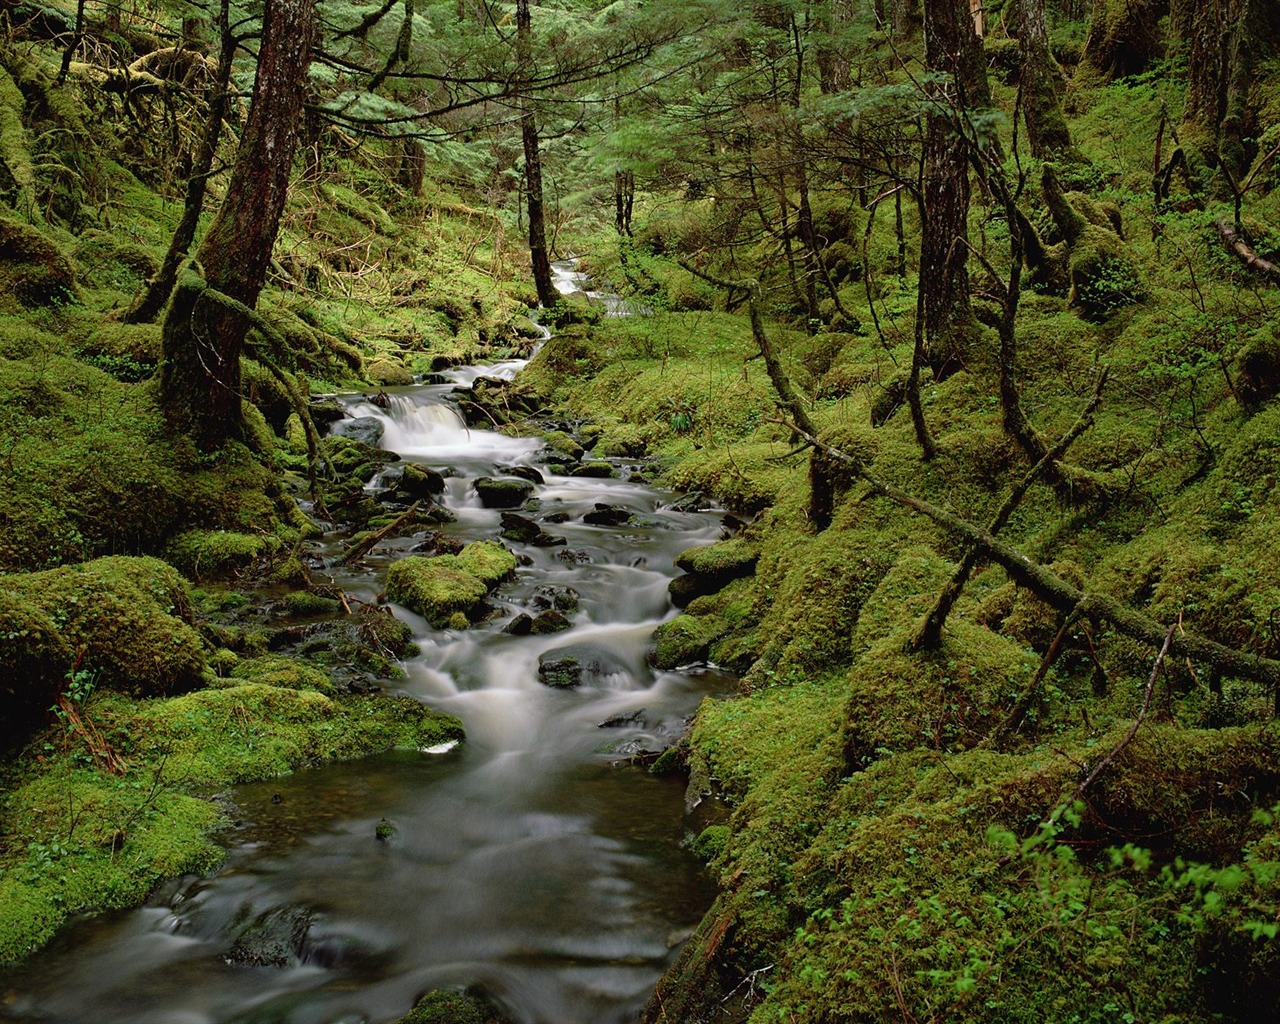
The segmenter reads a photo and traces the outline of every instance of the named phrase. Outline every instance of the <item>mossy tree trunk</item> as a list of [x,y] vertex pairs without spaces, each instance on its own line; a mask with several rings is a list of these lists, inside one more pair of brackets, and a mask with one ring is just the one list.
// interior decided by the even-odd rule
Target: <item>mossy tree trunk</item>
[[927,70],[943,77],[926,86],[933,105],[926,126],[923,192],[924,214],[920,263],[920,286],[924,291],[922,307],[928,356],[937,376],[942,376],[964,364],[965,354],[978,331],[970,300],[967,221],[970,202],[970,135],[959,122],[971,112],[991,106],[982,46],[973,24],[968,0],[936,0],[925,5],[924,22]]
[[1168,0],[1093,0],[1089,32],[1083,55],[1083,65],[1094,73],[1105,78],[1122,77],[1143,71],[1160,51],[1160,21],[1170,6]]
[[532,74],[531,12],[529,0],[517,0],[517,59],[520,88],[520,121],[525,164],[525,183],[529,246],[535,286],[540,304],[545,307],[556,305],[558,294],[553,284],[547,245],[539,132],[532,102],[526,93],[526,85]]
[[1211,167],[1221,167],[1236,182],[1249,170],[1245,140],[1248,130],[1250,82],[1257,56],[1270,48],[1280,16],[1280,4],[1273,0],[1203,0],[1193,3],[1175,3],[1172,24],[1187,54],[1187,86],[1182,129],[1183,146],[1190,147],[1193,164],[1198,161]]
[[183,214],[160,268],[144,285],[121,319],[126,323],[136,324],[154,322],[172,294],[179,270],[194,240],[201,214],[230,98],[230,77],[238,40],[229,25],[229,0],[222,0],[219,16],[219,31],[221,42],[217,76],[210,93],[208,113],[186,190]]
[[1023,111],[1028,140],[1033,155],[1039,159],[1049,159],[1059,153],[1070,151],[1072,146],[1068,125],[1061,106],[1061,97],[1065,84],[1064,76],[1050,50],[1044,0],[1017,0],[1016,15],[1019,46],[1020,78]]
[[[252,103],[226,197],[197,252],[208,286],[253,309],[264,283],[284,206],[303,113],[305,90],[315,27],[315,0],[268,0],[265,10]],[[182,286],[176,294],[165,323],[162,399],[172,421],[191,435],[206,451],[239,434],[241,422],[240,358],[249,321],[222,303],[201,301],[202,288]]]

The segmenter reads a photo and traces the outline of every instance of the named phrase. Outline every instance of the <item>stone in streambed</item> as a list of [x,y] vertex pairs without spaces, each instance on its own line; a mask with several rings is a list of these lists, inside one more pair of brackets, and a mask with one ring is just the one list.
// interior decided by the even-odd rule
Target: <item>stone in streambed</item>
[[554,609],[567,614],[577,610],[579,606],[579,593],[572,587],[547,584],[538,586],[534,592],[532,602],[534,609]]
[[534,618],[526,613],[520,613],[503,627],[502,633],[515,636],[526,636],[531,634]]
[[406,464],[398,485],[397,490],[412,500],[426,500],[442,493],[445,489],[445,481],[443,475],[432,469],[412,463]]
[[570,656],[558,658],[548,658],[544,655],[539,662],[538,674],[540,682],[549,687],[563,689],[575,688],[581,683],[582,673],[582,666],[577,658]]
[[582,521],[586,524],[613,527],[623,525],[631,519],[633,514],[630,510],[617,506],[605,503],[596,503],[593,510],[582,515]]
[[567,543],[565,538],[548,534],[533,520],[515,513],[503,512],[501,516],[502,529],[501,536],[506,539],[539,547],[561,546]]
[[504,476],[520,478],[535,484],[540,485],[545,483],[545,478],[541,472],[532,466],[517,465],[513,466],[496,466],[495,468],[498,473]]
[[382,421],[375,417],[369,416],[363,416],[341,421],[334,424],[331,429],[332,435],[346,437],[370,446],[376,446],[383,436],[384,428]]
[[612,478],[616,476],[615,467],[610,463],[602,461],[586,461],[570,470],[570,476],[578,478]]
[[540,613],[532,620],[531,631],[532,635],[546,635],[564,631],[569,629],[571,624],[564,614],[554,609],[550,609]]
[[237,917],[242,921],[236,940],[224,958],[228,964],[240,966],[285,968],[301,962],[313,916],[309,908],[298,905],[287,905],[266,911],[247,921],[242,920],[251,910],[246,906]]

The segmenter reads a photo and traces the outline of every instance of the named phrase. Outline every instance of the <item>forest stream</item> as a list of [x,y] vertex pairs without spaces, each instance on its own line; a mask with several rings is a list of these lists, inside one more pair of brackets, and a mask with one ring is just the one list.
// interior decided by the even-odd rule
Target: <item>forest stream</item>
[[[84,1024],[350,1024],[394,1020],[426,990],[475,988],[522,1024],[603,1024],[635,1020],[656,981],[711,901],[714,888],[682,844],[700,811],[686,807],[683,781],[651,776],[626,758],[674,743],[703,695],[726,690],[732,681],[711,669],[656,673],[645,661],[652,632],[672,612],[667,589],[680,550],[717,539],[720,515],[668,509],[673,496],[628,480],[548,476],[535,490],[534,514],[566,542],[554,547],[511,546],[529,561],[493,598],[497,613],[471,630],[437,630],[401,607],[395,613],[413,626],[422,653],[406,662],[400,689],[462,719],[468,739],[455,749],[403,751],[237,788],[230,796],[238,822],[226,864],[213,876],[175,879],[139,910],[79,921],[33,962],[0,982],[12,994],[3,1019]],[[466,428],[445,395],[481,375],[514,375],[521,362],[448,370],[449,383],[391,389],[385,409],[356,394],[341,399],[350,417],[376,417],[383,426],[382,446],[447,474],[445,504],[458,518],[445,531],[467,541],[499,537],[499,511],[482,507],[471,482],[502,467],[532,466],[541,441]],[[502,627],[568,589],[579,595],[569,630],[551,635],[509,636]],[[386,567],[416,543],[408,537],[385,545],[334,578],[350,595],[373,601]],[[576,689],[556,689],[539,682],[539,664],[576,656],[583,675]],[[614,528],[581,522],[598,501],[625,508],[636,518]],[[569,265],[557,271],[566,291],[579,284]],[[284,966],[251,966],[274,958]]]

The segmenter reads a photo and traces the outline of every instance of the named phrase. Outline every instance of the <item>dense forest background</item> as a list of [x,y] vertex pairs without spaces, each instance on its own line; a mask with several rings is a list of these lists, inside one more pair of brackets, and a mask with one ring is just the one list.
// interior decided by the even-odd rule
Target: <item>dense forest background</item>
[[[2,2],[0,19],[0,743],[8,752],[0,859],[0,961],[29,956],[75,911],[136,903],[159,878],[216,863],[218,810],[193,792],[452,731],[455,724],[398,700],[332,692],[340,669],[270,652],[262,635],[219,618],[241,591],[269,585],[307,615],[327,608],[346,631],[344,658],[388,678],[409,639],[375,608],[348,615],[304,560],[320,519],[363,539],[433,526],[427,484],[411,516],[389,515],[362,491],[377,449],[324,435],[330,391],[398,386],[445,366],[528,353],[544,322],[556,329],[515,384],[479,383],[465,403],[484,422],[546,433],[567,455],[639,459],[667,485],[717,499],[734,514],[735,536],[687,555],[677,617],[658,630],[657,665],[710,660],[742,675],[741,697],[704,704],[688,738],[654,765],[726,800],[733,814],[695,838],[721,893],[645,1013],[651,1021],[1251,1021],[1280,1017],[1280,732],[1280,498],[1280,335],[1280,6],[1265,0],[882,0],[446,2]],[[549,260],[568,255],[642,313],[621,318],[553,289]],[[264,683],[242,710],[258,744],[218,731],[229,681]],[[331,729],[312,730],[321,700]]]

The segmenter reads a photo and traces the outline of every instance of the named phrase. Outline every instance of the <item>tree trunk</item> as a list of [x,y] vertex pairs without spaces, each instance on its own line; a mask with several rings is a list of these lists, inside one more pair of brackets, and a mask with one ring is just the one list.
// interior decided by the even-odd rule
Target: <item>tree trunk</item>
[[416,197],[421,194],[425,178],[426,153],[421,143],[416,139],[407,136],[402,139],[401,154],[396,176],[396,183]]
[[[315,0],[268,0],[265,6],[257,72],[251,106],[226,196],[197,253],[208,286],[252,309],[263,287],[287,194],[291,168],[297,145],[315,25]],[[173,422],[190,432],[198,445],[208,451],[238,434],[241,424],[240,357],[249,321],[220,302],[201,301],[201,287],[182,285],[170,308],[164,331],[164,364],[161,381],[162,400]]]
[[1160,51],[1160,21],[1169,6],[1168,0],[1093,0],[1090,29],[1083,55],[1083,63],[1104,78],[1129,76],[1143,71]]
[[539,134],[532,103],[524,89],[532,73],[531,32],[531,20],[529,0],[517,0],[517,51],[519,100],[521,111],[520,123],[525,161],[525,184],[528,221],[529,247],[534,280],[539,302],[544,308],[555,305],[559,297],[553,283],[547,247]]
[[205,124],[186,191],[183,214],[161,266],[154,277],[148,280],[122,318],[123,322],[133,324],[154,322],[172,294],[179,269],[193,242],[203,208],[204,200],[229,102],[231,70],[238,41],[229,26],[229,0],[222,0],[219,18],[220,51],[217,77],[212,90]]
[[1050,50],[1044,0],[1018,0],[1017,15],[1022,103],[1028,139],[1033,156],[1039,159],[1051,159],[1055,154],[1071,150],[1072,145],[1068,126],[1061,107],[1061,97],[1065,82],[1063,74]]
[[1257,51],[1264,47],[1280,8],[1274,0],[1204,0],[1200,3],[1175,5],[1175,16],[1171,20],[1185,49],[1187,58],[1187,86],[1182,129],[1182,142],[1211,167],[1223,167],[1236,183],[1247,173],[1249,158],[1244,143],[1247,133],[1248,95]]
[[971,112],[991,106],[982,46],[974,30],[968,0],[933,0],[925,5],[926,66],[929,72],[946,76],[926,87],[934,106],[927,118],[923,191],[925,211],[920,257],[920,287],[925,290],[923,305],[925,335],[929,360],[939,379],[960,367],[979,329],[972,311],[969,288],[967,220],[970,198],[968,130],[963,121]]

